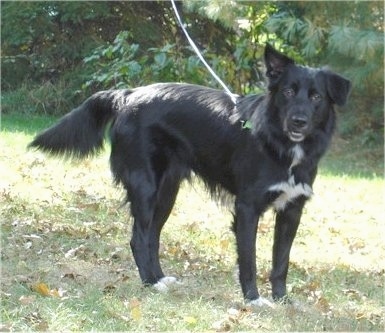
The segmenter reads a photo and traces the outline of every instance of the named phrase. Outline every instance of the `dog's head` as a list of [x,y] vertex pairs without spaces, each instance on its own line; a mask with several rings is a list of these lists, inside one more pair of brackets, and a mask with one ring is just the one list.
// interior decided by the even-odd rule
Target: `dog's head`
[[267,70],[266,75],[268,79],[270,94],[274,109],[277,110],[283,131],[292,142],[301,142],[316,129],[325,126],[333,109],[333,105],[337,105],[341,106],[346,103],[351,87],[350,81],[339,75],[325,69],[319,69],[301,66],[296,65],[292,59],[280,53],[268,44],[265,50],[265,62]]

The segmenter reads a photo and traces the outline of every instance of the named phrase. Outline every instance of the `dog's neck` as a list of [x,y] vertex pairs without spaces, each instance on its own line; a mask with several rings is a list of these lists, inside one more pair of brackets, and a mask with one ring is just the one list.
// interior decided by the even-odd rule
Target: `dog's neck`
[[292,162],[289,169],[291,170],[294,166],[299,165],[302,161],[305,155],[305,153],[303,149],[300,144],[295,144],[290,150],[290,152],[292,156]]

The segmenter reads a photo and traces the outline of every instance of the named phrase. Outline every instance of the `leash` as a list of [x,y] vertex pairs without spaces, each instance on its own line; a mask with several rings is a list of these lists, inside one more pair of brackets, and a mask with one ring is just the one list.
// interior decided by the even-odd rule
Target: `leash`
[[236,104],[236,100],[238,96],[238,95],[232,93],[226,85],[219,77],[209,65],[204,58],[196,45],[189,35],[183,23],[176,6],[174,0],[171,0],[172,6],[175,13],[175,15],[180,26],[191,46],[201,61],[203,63],[210,73],[217,81],[223,88],[225,91],[231,98],[234,104]]

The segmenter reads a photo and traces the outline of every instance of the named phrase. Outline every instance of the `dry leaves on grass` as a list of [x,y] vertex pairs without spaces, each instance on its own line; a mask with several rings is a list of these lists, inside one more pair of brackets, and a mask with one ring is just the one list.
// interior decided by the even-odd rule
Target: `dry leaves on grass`
[[257,309],[252,306],[236,305],[236,306],[229,308],[223,318],[219,320],[214,322],[211,327],[214,331],[219,332],[225,332],[234,331],[238,330],[239,326],[247,323],[249,329],[256,331],[265,331],[269,330],[268,326],[264,326],[268,322],[262,322],[258,320],[258,311],[269,311],[269,309]]
[[65,291],[59,288],[59,289],[53,288],[55,289],[50,289],[47,284],[40,282],[39,283],[33,284],[31,287],[32,290],[40,295],[48,297],[55,297],[60,298],[64,296]]
[[133,320],[138,321],[142,318],[141,303],[137,298],[133,298],[129,303],[130,315]]

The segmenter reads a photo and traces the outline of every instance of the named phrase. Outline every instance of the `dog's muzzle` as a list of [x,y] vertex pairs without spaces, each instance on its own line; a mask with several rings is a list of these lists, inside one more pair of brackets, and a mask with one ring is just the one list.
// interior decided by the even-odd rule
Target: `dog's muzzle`
[[286,121],[285,131],[292,142],[299,142],[303,141],[308,133],[309,127],[309,122],[307,117],[303,115],[293,115]]

